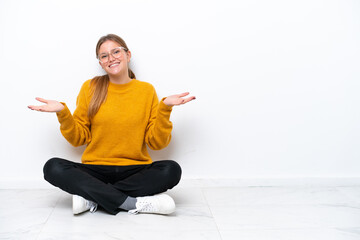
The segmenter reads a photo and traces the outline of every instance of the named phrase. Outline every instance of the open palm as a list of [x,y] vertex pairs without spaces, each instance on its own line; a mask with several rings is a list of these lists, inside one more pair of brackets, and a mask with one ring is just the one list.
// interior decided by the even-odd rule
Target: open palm
[[166,97],[166,99],[164,101],[165,104],[169,106],[181,105],[186,103],[190,101],[195,99],[195,96],[193,96],[186,98],[182,98],[189,95],[189,92],[184,92],[186,93],[177,94]]
[[59,112],[64,109],[64,105],[57,101],[53,100],[48,100],[41,98],[38,97],[35,99],[41,102],[46,104],[45,105],[37,106],[31,105],[27,107],[31,109],[32,110],[34,110],[44,112]]

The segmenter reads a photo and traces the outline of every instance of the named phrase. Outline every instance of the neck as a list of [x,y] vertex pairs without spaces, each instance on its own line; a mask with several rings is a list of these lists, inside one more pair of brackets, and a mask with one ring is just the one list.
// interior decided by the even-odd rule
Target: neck
[[121,75],[109,75],[109,79],[112,83],[119,84],[124,84],[129,83],[132,79],[129,77],[127,72]]

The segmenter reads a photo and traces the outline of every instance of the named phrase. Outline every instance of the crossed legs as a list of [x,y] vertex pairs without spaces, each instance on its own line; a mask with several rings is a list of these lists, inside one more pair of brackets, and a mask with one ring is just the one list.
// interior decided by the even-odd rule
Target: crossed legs
[[116,214],[120,211],[119,206],[125,201],[128,196],[133,197],[138,197],[152,195],[164,192],[176,186],[180,180],[181,176],[181,168],[176,162],[171,160],[157,161],[147,165],[117,166],[95,165],[77,163],[59,158],[52,158],[45,163],[44,168],[44,178],[53,185],[71,194],[80,196],[96,203],[102,207],[108,212],[112,214]]

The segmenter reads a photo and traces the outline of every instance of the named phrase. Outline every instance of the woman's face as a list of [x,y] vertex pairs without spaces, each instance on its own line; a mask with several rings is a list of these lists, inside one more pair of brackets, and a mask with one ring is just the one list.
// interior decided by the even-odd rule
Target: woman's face
[[[130,50],[126,52],[124,49],[118,48],[122,46],[119,43],[109,40],[103,43],[100,47],[98,54],[101,67],[110,75],[121,75],[126,73],[127,75],[128,71],[128,64],[130,60],[131,56]],[[114,53],[114,55],[119,55],[115,58],[112,53]],[[119,53],[120,50],[120,55]]]

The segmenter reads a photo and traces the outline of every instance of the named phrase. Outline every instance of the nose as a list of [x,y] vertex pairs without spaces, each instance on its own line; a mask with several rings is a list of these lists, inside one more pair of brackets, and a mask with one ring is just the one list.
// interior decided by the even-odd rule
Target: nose
[[109,62],[113,61],[115,58],[111,55],[113,54],[109,54]]

